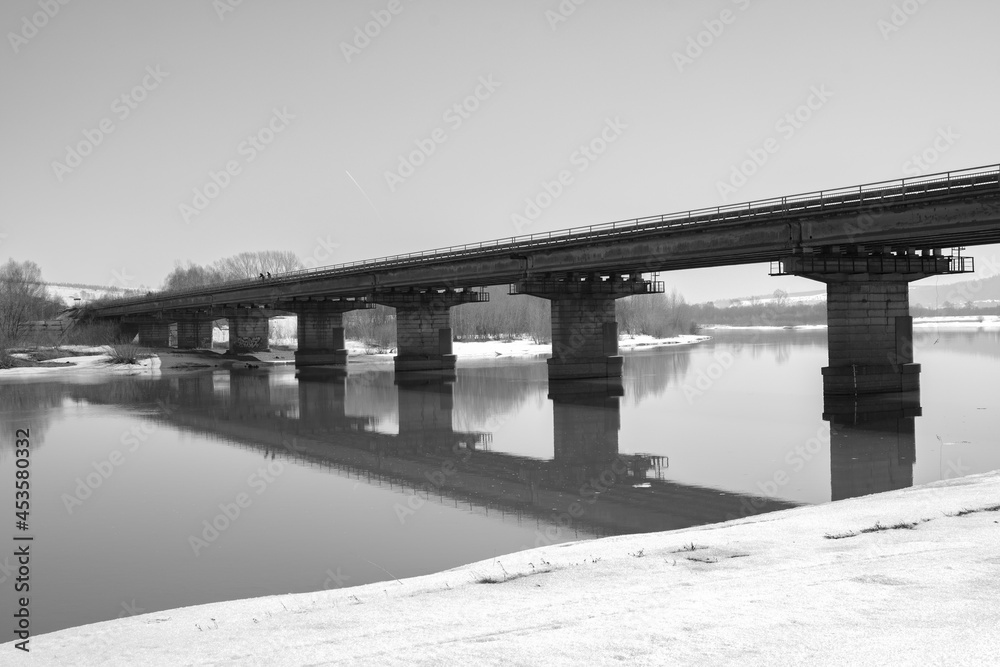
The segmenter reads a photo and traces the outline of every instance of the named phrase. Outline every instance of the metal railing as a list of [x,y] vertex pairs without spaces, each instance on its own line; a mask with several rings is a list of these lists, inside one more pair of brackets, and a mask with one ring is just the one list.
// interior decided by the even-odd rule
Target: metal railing
[[1000,164],[840,188],[655,216],[650,216],[453,246],[350,262],[283,273],[268,280],[248,279],[229,281],[206,287],[164,292],[112,301],[101,306],[116,307],[147,302],[162,297],[198,296],[252,286],[288,284],[307,279],[373,271],[435,261],[445,261],[506,251],[566,245],[692,226],[702,227],[793,215],[834,212],[877,210],[881,207],[963,194],[1000,191]]

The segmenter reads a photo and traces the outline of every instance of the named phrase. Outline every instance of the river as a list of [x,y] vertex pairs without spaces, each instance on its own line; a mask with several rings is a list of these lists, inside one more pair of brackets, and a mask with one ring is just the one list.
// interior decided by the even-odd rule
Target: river
[[[915,358],[922,366],[920,395],[874,404],[824,403],[820,370],[826,363],[825,331],[718,331],[704,344],[626,352],[621,389],[585,385],[550,389],[542,359],[461,360],[454,382],[395,382],[390,366],[337,375],[297,375],[292,367],[186,370],[132,376],[61,373],[0,380],[0,483],[12,501],[15,475],[14,428],[31,428],[30,596],[33,634],[129,615],[215,601],[381,582],[387,587],[403,585],[396,581],[532,547],[599,536],[676,528],[889,490],[1000,468],[1000,407],[994,381],[1000,370],[1000,331],[915,329]],[[13,547],[0,551],[0,605],[4,641],[12,639],[17,565]]]

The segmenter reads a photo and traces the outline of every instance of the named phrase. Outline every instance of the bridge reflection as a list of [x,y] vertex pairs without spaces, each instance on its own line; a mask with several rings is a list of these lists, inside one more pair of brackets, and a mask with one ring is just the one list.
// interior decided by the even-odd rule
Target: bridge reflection
[[[247,369],[161,376],[157,379],[127,379],[91,385],[31,384],[20,386],[0,385],[0,407],[26,410],[25,397],[34,405],[60,405],[67,394],[77,400],[125,406],[148,418],[271,456],[280,456],[443,501],[468,503],[473,509],[498,509],[516,519],[568,523],[576,533],[611,534],[664,530],[719,521],[794,506],[787,501],[666,480],[668,461],[660,456],[620,453],[621,397],[627,388],[607,381],[546,382],[544,368],[525,366],[530,377],[516,382],[496,368],[463,369],[456,381],[395,381],[391,373],[300,372],[296,375]],[[921,413],[918,392],[859,397],[825,396],[823,418],[830,423],[830,473],[832,501],[912,486],[916,447],[915,420]],[[551,457],[539,458],[492,450],[492,434],[522,413],[523,402],[551,400]],[[686,356],[667,357],[671,363],[686,363]],[[642,385],[626,376],[629,391]],[[646,391],[660,392],[664,388],[645,386]],[[550,435],[538,432],[538,439],[545,442]],[[47,421],[35,419],[34,428]]]
[[[500,427],[507,416],[488,419],[483,430],[455,429],[455,382],[420,381],[392,384],[391,373],[372,374],[360,377],[312,372],[298,375],[236,370],[167,377],[141,383],[145,397],[142,416],[274,457],[288,458],[446,503],[468,503],[474,510],[499,510],[511,520],[559,524],[569,535],[605,535],[666,530],[722,521],[738,516],[794,507],[795,503],[669,481],[663,476],[669,462],[663,457],[619,452],[621,385],[570,383],[549,391],[553,414],[552,458],[542,459],[491,450],[491,430]],[[396,396],[397,433],[376,414],[387,405],[360,405],[350,399],[356,385],[369,395]],[[72,387],[91,401],[99,401],[104,386]],[[158,400],[164,409],[149,411],[148,404]],[[525,395],[523,385],[511,394]]]
[[826,396],[823,418],[830,422],[831,483],[831,501],[906,488],[913,486],[913,467],[916,455],[915,418],[921,414],[918,391],[853,398]]

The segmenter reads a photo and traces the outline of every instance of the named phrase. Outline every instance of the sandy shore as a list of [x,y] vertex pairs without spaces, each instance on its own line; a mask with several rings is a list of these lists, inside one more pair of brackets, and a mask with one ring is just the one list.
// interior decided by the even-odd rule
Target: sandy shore
[[1000,471],[887,493],[672,532],[616,537],[529,550],[423,577],[313,593],[266,597],[170,610],[65,630],[32,638],[30,657],[7,644],[1,647],[5,665],[543,665],[563,664],[970,665],[996,664],[1000,644]]

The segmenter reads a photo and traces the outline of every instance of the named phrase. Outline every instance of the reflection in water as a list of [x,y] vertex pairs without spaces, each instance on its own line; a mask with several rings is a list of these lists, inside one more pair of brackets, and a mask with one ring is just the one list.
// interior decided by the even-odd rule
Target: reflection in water
[[[557,523],[571,535],[601,535],[674,529],[790,507],[792,503],[662,480],[665,457],[619,454],[618,439],[622,387],[564,382],[552,390],[553,431],[551,459],[542,459],[490,451],[490,432],[454,429],[455,389],[459,384],[476,390],[467,406],[517,406],[519,392],[508,383],[491,381],[473,372],[465,382],[435,381],[398,382],[396,386],[398,433],[381,433],[374,428],[379,419],[375,414],[349,415],[347,409],[355,375],[309,373],[290,381],[290,376],[260,371],[232,371],[227,390],[220,390],[219,374],[194,374],[141,383],[133,397],[146,403],[158,401],[168,407],[145,416],[244,447],[258,448],[266,455],[289,458],[426,496],[500,509],[518,520],[529,515],[539,521]],[[74,388],[74,396],[101,403],[108,392],[115,404],[122,392],[99,385]],[[497,401],[487,401],[488,389],[497,389]],[[371,378],[361,384],[370,389]]]
[[[991,471],[1000,465],[995,435],[1000,428],[986,357],[997,359],[997,337],[940,331],[918,336],[918,356],[924,365],[923,417],[916,396],[852,403],[822,402],[818,381],[825,333],[723,334],[707,345],[627,353],[622,386],[587,383],[549,384],[544,363],[508,362],[459,368],[454,382],[398,383],[391,372],[295,375],[290,369],[175,372],[152,376],[99,378],[74,385],[72,377],[0,384],[0,421],[29,418],[38,450],[39,512],[49,547],[52,600],[42,600],[39,624],[46,631],[114,617],[133,597],[146,610],[325,586],[326,569],[351,575],[350,585],[427,573],[531,546],[592,536],[680,528],[811,502],[852,497],[939,479],[939,444],[946,444],[962,473]],[[226,535],[196,557],[187,544],[189,535],[240,490],[253,493],[253,504]],[[114,449],[125,451],[125,463],[94,485],[92,497],[69,513],[61,497],[92,477]],[[682,388],[721,351],[731,354],[734,362],[697,401],[689,401]],[[247,479],[262,459],[288,464],[273,490],[259,497]],[[760,483],[778,470],[789,472],[789,482],[773,494]],[[11,471],[12,430],[3,430],[0,467]],[[789,460],[805,442],[812,459],[797,470]],[[145,444],[133,451],[122,436],[139,432]],[[829,452],[820,441],[831,432]],[[831,427],[819,424],[821,410]],[[99,595],[89,581],[102,582]]]
[[0,415],[3,415],[3,427],[0,431],[0,459],[13,454],[15,447],[15,430],[21,428],[30,428],[31,441],[33,448],[41,447],[45,441],[45,434],[49,428],[54,409],[63,404],[65,393],[61,385],[45,383],[10,383],[0,385]]
[[916,447],[915,418],[921,414],[918,391],[858,397],[826,396],[824,418],[830,422],[831,476],[831,499],[836,500],[912,487]]

